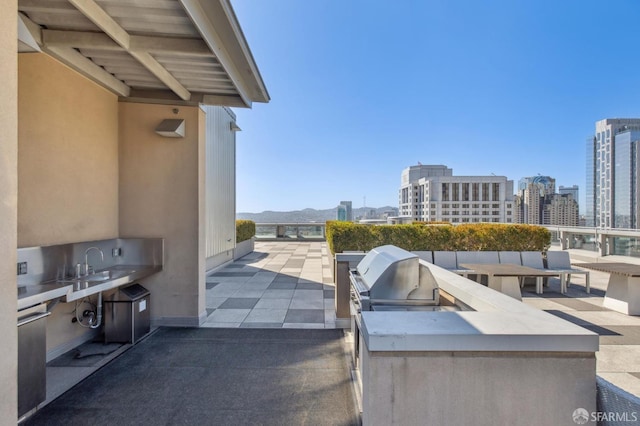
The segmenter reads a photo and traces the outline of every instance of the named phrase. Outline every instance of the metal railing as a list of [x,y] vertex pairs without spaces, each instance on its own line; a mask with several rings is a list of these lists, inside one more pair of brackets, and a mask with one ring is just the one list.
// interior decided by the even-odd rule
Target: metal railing
[[256,240],[267,241],[272,240],[309,240],[322,241],[326,240],[325,223],[256,223]]

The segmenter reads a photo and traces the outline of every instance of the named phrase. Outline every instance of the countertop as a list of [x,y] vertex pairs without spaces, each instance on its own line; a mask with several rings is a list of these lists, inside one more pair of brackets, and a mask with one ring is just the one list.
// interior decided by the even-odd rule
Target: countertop
[[77,300],[99,292],[110,290],[162,271],[162,265],[117,265],[97,272],[90,276],[62,281],[49,281],[38,284],[18,287],[17,309],[21,310],[41,303],[60,298],[65,302]]

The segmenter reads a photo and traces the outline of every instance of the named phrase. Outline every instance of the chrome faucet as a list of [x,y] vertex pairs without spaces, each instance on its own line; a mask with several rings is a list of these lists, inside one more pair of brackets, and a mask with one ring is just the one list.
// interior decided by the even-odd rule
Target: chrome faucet
[[85,275],[90,275],[91,273],[91,267],[88,263],[88,255],[89,251],[93,249],[99,251],[101,255],[101,261],[104,262],[104,254],[103,252],[100,248],[93,246],[86,249],[85,254],[85,260],[84,267]]

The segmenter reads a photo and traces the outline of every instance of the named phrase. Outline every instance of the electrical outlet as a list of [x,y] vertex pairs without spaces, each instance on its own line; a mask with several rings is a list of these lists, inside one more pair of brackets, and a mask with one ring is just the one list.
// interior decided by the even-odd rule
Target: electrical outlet
[[121,248],[116,248],[112,249],[112,256],[114,257],[118,257],[122,255],[122,253]]
[[27,262],[18,262],[17,265],[17,275],[23,275],[27,274]]

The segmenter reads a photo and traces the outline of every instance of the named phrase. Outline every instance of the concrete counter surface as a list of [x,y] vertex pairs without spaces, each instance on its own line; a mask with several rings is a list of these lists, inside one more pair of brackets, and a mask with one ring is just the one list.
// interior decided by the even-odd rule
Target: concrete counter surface
[[362,337],[369,351],[505,351],[510,352],[521,351],[544,352],[596,352],[599,348],[599,338],[597,334],[543,312],[529,315],[510,312],[476,312],[472,311],[450,312],[392,312],[362,312]]
[[420,312],[368,311],[362,312],[362,337],[369,351],[503,351],[510,352],[521,351],[544,352],[597,352],[599,348],[599,338],[597,334],[557,317],[529,306],[513,298],[434,265],[421,261],[430,271],[440,290],[470,309],[456,312]]

